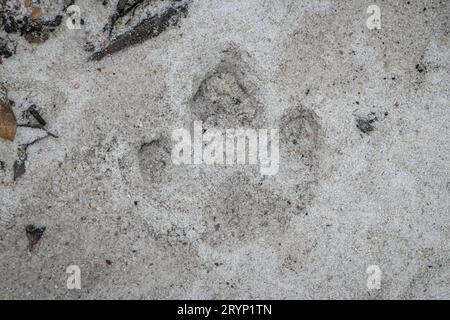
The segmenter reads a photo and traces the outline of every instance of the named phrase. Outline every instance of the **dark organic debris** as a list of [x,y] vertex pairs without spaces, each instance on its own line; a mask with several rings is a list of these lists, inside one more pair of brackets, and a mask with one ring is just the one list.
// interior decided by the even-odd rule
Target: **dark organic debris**
[[62,21],[62,15],[57,15],[51,18],[36,20],[31,19],[26,16],[21,19],[17,19],[12,15],[8,15],[4,13],[0,15],[1,25],[7,33],[18,33],[25,38],[28,42],[33,43],[38,43],[46,41],[49,37],[49,32],[55,31],[53,30],[60,25]]
[[37,121],[40,125],[44,126],[46,125],[46,121],[42,118],[40,114],[37,110],[37,106],[35,105],[31,105],[28,109],[28,111]]
[[17,154],[17,158],[13,165],[14,179],[15,180],[24,174],[26,170],[25,165],[25,163],[27,159],[27,152],[26,147],[22,146],[18,148]]
[[63,11],[65,12],[68,8],[69,7],[74,4],[75,4],[75,0],[64,0],[62,12]]
[[132,11],[138,6],[144,2],[144,0],[135,0],[130,3],[132,4],[128,4],[129,0],[119,0],[117,4],[115,13],[110,17],[110,22],[104,27],[104,31],[108,33],[110,37],[117,21],[121,18],[122,18]]
[[21,35],[23,35],[28,42],[34,43],[38,43],[46,41],[49,37],[49,32],[53,32],[61,23],[63,18],[60,14],[54,17],[46,20],[43,20],[29,23],[21,29]]
[[357,116],[356,119],[356,125],[358,129],[364,133],[368,134],[368,133],[373,131],[374,129],[373,123],[377,121],[378,119],[375,114],[375,113],[371,112],[367,117],[361,117]]
[[16,51],[16,46],[17,46],[13,41],[9,40],[8,39],[0,38],[0,65],[2,62],[2,58],[4,58],[6,59],[12,56]]
[[420,73],[426,72],[426,66],[424,64],[420,63],[418,63],[415,68],[416,68],[416,70]]
[[[16,133],[18,127],[25,127],[43,130],[48,134],[46,135],[52,137],[57,138],[58,136],[50,132],[45,128],[46,122],[40,115],[36,109],[36,105],[32,105],[27,111],[36,119],[39,124],[17,124],[17,120],[11,106],[15,103],[8,99],[8,95],[6,87],[0,84],[0,138],[6,139],[12,141],[15,139]],[[31,143],[32,144],[40,140],[39,138]]]
[[[40,2],[37,3],[29,1],[19,1],[15,4],[6,2],[4,4],[0,2],[0,31],[3,30],[8,34],[18,34],[31,43],[40,43],[46,41],[49,37],[50,33],[54,31],[62,22],[64,12],[68,6],[74,3],[74,0],[65,0],[55,4],[44,4]],[[15,46],[10,45],[6,46],[0,40],[0,59],[2,55],[6,58],[15,52]],[[42,14],[47,11],[47,14]]]
[[44,128],[37,126],[22,125],[22,126],[27,127],[32,127],[42,129],[46,131],[47,135],[36,139],[29,143],[19,146],[17,153],[17,158],[13,165],[14,176],[14,180],[15,180],[20,177],[26,172],[26,168],[25,164],[28,157],[27,151],[28,147],[36,143],[49,137],[59,138],[54,134],[49,132]]
[[[6,87],[0,84],[0,138],[1,138],[13,141],[15,139],[17,128],[24,127],[43,130],[47,133],[47,135],[36,139],[28,143],[20,145],[17,151],[17,158],[13,164],[14,180],[22,176],[26,170],[25,164],[27,159],[27,151],[28,147],[40,141],[49,137],[58,138],[58,136],[52,133],[45,128],[46,123],[37,110],[35,105],[32,105],[28,110],[33,116],[39,124],[17,124],[17,121],[11,106],[14,103],[8,99],[8,93]],[[2,164],[2,169],[5,167]]]
[[[38,129],[42,130],[46,132],[48,136],[55,138],[57,138],[59,137],[55,134],[46,129],[43,125],[39,124],[19,124],[16,126],[21,127],[30,128],[34,129]],[[37,141],[34,141],[30,144],[32,144],[35,142],[40,141],[40,139],[37,139]],[[46,138],[45,136],[44,138]]]
[[157,37],[169,27],[177,24],[179,20],[187,15],[190,1],[186,1],[177,6],[171,6],[161,13],[150,16],[142,21],[130,31],[120,35],[115,39],[104,49],[93,54],[90,59],[93,60],[100,60],[106,56],[122,50],[126,48],[143,42],[150,39]]
[[37,227],[33,224],[30,224],[25,227],[26,235],[29,241],[29,248],[31,249],[39,242],[43,235],[46,229],[46,227],[45,226]]
[[4,171],[5,169],[5,162],[0,160],[0,170]]

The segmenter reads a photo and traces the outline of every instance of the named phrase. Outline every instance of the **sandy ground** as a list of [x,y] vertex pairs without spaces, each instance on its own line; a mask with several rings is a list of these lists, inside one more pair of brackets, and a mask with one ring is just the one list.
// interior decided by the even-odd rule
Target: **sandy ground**
[[[102,29],[115,6],[97,1],[77,0],[84,23],[78,31],[61,24],[42,44],[31,44],[18,37],[17,53],[0,64],[0,81],[7,86],[18,121],[24,121],[24,110],[35,103],[48,126],[60,138],[48,138],[29,147],[25,174],[14,181],[13,168],[19,146],[45,134],[42,130],[19,128],[15,142],[0,141],[0,298],[61,299],[127,298],[148,299],[240,299],[244,298],[285,299],[405,299],[450,298],[450,123],[449,87],[450,79],[450,1],[329,1],[285,0],[274,1],[192,0],[187,16],[154,38],[98,61],[88,61],[87,42],[97,48],[106,42]],[[263,177],[255,166],[175,166],[170,159],[172,130],[190,127],[195,119],[212,120],[220,127],[280,128],[280,169],[277,175]],[[381,7],[381,29],[368,30],[366,8],[373,3]],[[68,265],[81,267],[81,290],[69,290],[66,285]],[[381,272],[381,289],[368,288],[366,268],[376,264]],[[24,227],[30,224],[47,227],[41,238],[31,247]],[[229,107],[228,97],[238,98],[240,104]]]

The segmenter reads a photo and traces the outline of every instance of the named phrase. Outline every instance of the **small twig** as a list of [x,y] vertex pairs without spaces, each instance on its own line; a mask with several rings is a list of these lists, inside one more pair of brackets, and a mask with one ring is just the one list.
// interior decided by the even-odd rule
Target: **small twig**
[[35,128],[42,129],[43,127],[42,125],[38,124],[19,124],[16,126],[20,127]]
[[26,149],[30,146],[34,144],[47,138],[48,138],[48,135],[43,137],[37,138],[31,142],[28,143],[23,145],[22,146]]
[[34,104],[30,106],[27,111],[35,118],[40,125],[44,126],[46,125],[46,121],[44,120],[40,114],[36,109],[37,108]]
[[135,11],[138,6],[139,5],[144,1],[142,0],[137,0],[126,9],[123,15],[125,15],[129,13],[129,12],[133,10],[133,16],[135,13]]
[[[47,131],[47,135],[43,137],[38,138],[28,143],[20,145],[17,152],[18,153],[18,157],[14,163],[13,167],[14,173],[14,182],[26,172],[26,161],[28,157],[27,151],[28,147],[41,141],[51,136],[57,138],[57,136],[52,134]],[[20,125],[20,126],[24,127],[34,126],[32,127],[36,127],[39,125]]]
[[46,135],[48,136],[41,137],[36,139],[31,142],[24,144],[20,145],[20,147],[24,148],[22,149],[26,151],[28,148],[28,147],[32,145],[49,137],[51,135]]
[[50,136],[54,138],[58,138],[58,136],[54,134],[49,131],[43,126],[39,124],[20,124],[16,125],[19,127],[23,127],[35,129],[39,129],[44,131]]
[[89,59],[90,60],[98,61],[109,55],[135,45],[156,37],[170,27],[177,24],[178,22],[188,14],[188,10],[192,0],[187,0],[176,6],[171,6],[167,8],[161,13],[152,15],[143,20],[134,27],[133,29],[118,36],[105,48],[94,53]]

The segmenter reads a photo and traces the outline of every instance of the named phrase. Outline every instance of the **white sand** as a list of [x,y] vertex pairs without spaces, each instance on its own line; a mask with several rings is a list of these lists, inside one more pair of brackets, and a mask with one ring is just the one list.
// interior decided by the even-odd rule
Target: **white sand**
[[[87,62],[90,55],[84,48],[88,40],[98,47],[106,40],[100,34],[113,8],[101,6],[101,1],[77,0],[85,23],[81,30],[69,30],[63,23],[45,43],[32,45],[21,39],[15,55],[0,64],[0,81],[7,85],[17,118],[32,104],[36,104],[52,132],[59,134],[29,147],[26,174],[13,182],[13,166],[18,146],[45,133],[35,129],[19,129],[15,142],[0,141],[0,160],[6,164],[0,174],[0,298],[312,298],[377,299],[400,298],[450,298],[449,224],[450,220],[449,1],[410,1],[410,5],[381,2],[382,30],[369,30],[366,26],[368,1],[234,1],[194,0],[186,18],[157,37],[97,62]],[[216,115],[206,109],[216,95],[237,93],[237,82],[245,88],[241,104],[256,114],[251,127],[281,129],[280,173],[263,179],[256,167],[174,166],[167,157],[172,129],[189,127],[197,114]],[[194,97],[202,82],[212,88],[214,83],[206,78],[215,72],[234,75],[230,83],[224,80],[224,93],[211,89],[199,103]],[[30,223],[47,226],[43,238],[30,253],[24,226]],[[82,290],[67,290],[65,269],[70,265],[79,265],[82,273]],[[368,290],[366,268],[377,264],[382,272],[381,290]],[[356,126],[355,117],[363,117],[375,112],[374,131],[364,134]],[[243,121],[237,113],[231,113],[227,121]],[[418,73],[417,63],[427,68]]]

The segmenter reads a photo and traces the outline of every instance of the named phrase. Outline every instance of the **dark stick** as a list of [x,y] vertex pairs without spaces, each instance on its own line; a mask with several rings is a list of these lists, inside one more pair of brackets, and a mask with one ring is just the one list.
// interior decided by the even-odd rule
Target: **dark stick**
[[170,7],[160,14],[157,14],[145,19],[137,25],[134,29],[119,36],[106,48],[93,54],[89,59],[98,61],[107,56],[131,46],[141,43],[149,39],[157,37],[169,27],[178,23],[179,20],[187,15],[190,0],[177,7]]
[[40,114],[36,109],[36,105],[32,105],[28,108],[28,112],[37,120],[40,125],[44,126],[46,125],[46,121],[44,120]]
[[23,127],[35,129],[39,129],[43,130],[50,136],[54,138],[58,138],[58,136],[52,133],[46,129],[43,125],[39,124],[20,124],[16,125],[19,127]]
[[126,6],[129,0],[119,0],[116,7],[116,11],[110,18],[110,23],[105,26],[104,30],[108,29],[109,31],[109,37],[111,36],[112,32],[117,21],[134,9],[144,1],[145,0],[137,0],[132,3],[127,9]]

